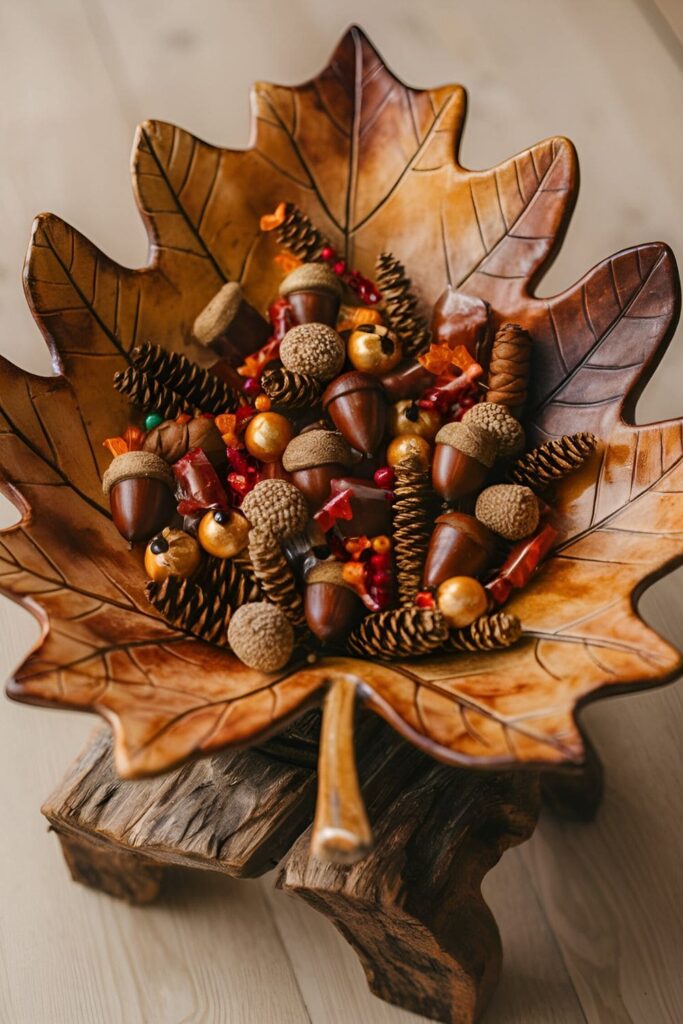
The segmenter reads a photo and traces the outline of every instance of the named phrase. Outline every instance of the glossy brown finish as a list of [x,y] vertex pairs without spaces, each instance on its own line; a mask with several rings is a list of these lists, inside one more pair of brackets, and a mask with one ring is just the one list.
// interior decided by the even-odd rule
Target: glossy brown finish
[[109,496],[112,518],[118,530],[125,539],[132,543],[136,543],[148,540],[156,533],[171,522],[176,510],[176,504],[172,493],[168,486],[160,480],[143,478],[130,478],[119,481],[112,487]]
[[326,502],[330,495],[330,485],[333,478],[341,476],[347,468],[338,463],[330,463],[315,467],[311,467],[294,471],[290,475],[291,482],[301,490],[307,499],[312,512],[316,511]]
[[438,517],[428,548],[423,575],[423,586],[430,588],[436,587],[445,580],[454,576],[479,576],[492,563],[496,547],[496,539],[492,532],[473,516],[459,512],[449,512]]
[[323,393],[322,400],[323,409],[352,448],[367,456],[375,455],[385,433],[387,414],[387,408],[382,388],[377,378],[362,372],[352,371],[336,378]]
[[[35,651],[19,669],[8,690],[16,699],[101,711],[116,731],[117,767],[128,776],[167,769],[185,758],[274,733],[329,683],[330,673],[350,670],[362,685],[364,699],[406,737],[439,759],[470,766],[578,762],[584,754],[575,712],[595,697],[670,680],[680,667],[679,653],[640,620],[633,605],[645,585],[683,560],[683,447],[680,420],[634,427],[634,405],[670,338],[679,312],[678,276],[671,252],[661,243],[638,246],[608,258],[559,295],[536,297],[533,289],[559,247],[576,197],[578,181],[573,146],[559,137],[540,143],[491,170],[470,172],[456,161],[465,101],[462,88],[410,89],[392,75],[359,29],[343,37],[328,69],[296,89],[259,83],[254,92],[255,142],[243,153],[215,148],[170,125],[150,121],[139,129],[133,161],[136,194],[150,238],[150,265],[136,271],[119,266],[55,215],[37,217],[25,270],[25,286],[31,308],[62,375],[40,379],[4,361],[0,366],[0,471],[22,521],[0,541],[0,587],[38,617],[43,632]],[[381,667],[346,658],[270,679],[242,667],[230,654],[167,627],[147,604],[138,551],[126,551],[102,498],[100,475],[108,460],[101,441],[124,430],[131,410],[111,386],[112,373],[127,366],[130,349],[144,340],[185,349],[194,319],[226,280],[239,280],[254,309],[265,310],[281,283],[271,235],[259,233],[259,218],[284,199],[307,213],[350,264],[372,278],[375,255],[389,244],[404,263],[426,310],[451,282],[490,304],[492,323],[523,322],[534,340],[526,442],[589,429],[603,440],[601,449],[576,475],[558,484],[553,500],[559,535],[557,550],[506,608],[524,624],[521,642],[507,651]]]
[[300,291],[288,293],[287,298],[292,308],[295,324],[314,323],[322,323],[336,329],[338,312],[340,307],[340,297],[328,291]]
[[387,397],[393,402],[405,399],[413,399],[419,397],[423,391],[434,384],[437,378],[420,363],[415,359],[400,364],[395,370],[383,375],[379,378],[385,390]]
[[347,587],[329,582],[315,582],[306,585],[304,595],[304,611],[307,623],[311,631],[322,643],[343,642],[360,620],[363,607],[357,595]]
[[217,334],[209,345],[219,357],[228,361],[231,365],[236,366],[243,362],[244,358],[266,344],[271,334],[271,325],[249,303],[243,300],[240,304],[233,320],[225,330]]
[[450,445],[440,443],[435,446],[432,464],[432,483],[435,491],[447,502],[454,502],[458,499],[474,493],[482,488],[490,472],[489,468],[471,456]]
[[387,492],[368,480],[351,477],[336,478],[332,483],[331,490],[332,496],[345,490],[351,490],[350,500],[352,513],[352,520],[337,519],[336,527],[343,537],[364,536],[373,537],[390,532],[392,520],[391,504],[387,498]]
[[487,304],[478,298],[456,290],[449,284],[434,306],[432,318],[432,340],[434,344],[448,344],[452,349],[462,344],[481,365],[486,365],[490,340],[488,328],[489,320],[489,309]]

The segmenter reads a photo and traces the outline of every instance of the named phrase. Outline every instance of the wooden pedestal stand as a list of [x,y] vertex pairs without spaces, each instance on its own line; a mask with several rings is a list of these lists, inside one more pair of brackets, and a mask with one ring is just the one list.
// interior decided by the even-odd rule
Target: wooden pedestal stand
[[[441,766],[408,745],[374,716],[361,716],[357,730],[360,778],[377,845],[367,858],[348,868],[326,864],[310,856],[309,844],[316,786],[318,714],[313,711],[287,732],[262,748],[224,753],[192,763],[166,775],[140,781],[120,781],[113,769],[109,729],[96,732],[42,810],[58,835],[73,879],[134,903],[150,902],[157,895],[166,866],[207,869],[239,877],[254,877],[282,863],[277,886],[295,894],[330,918],[358,953],[372,991],[385,1000],[447,1024],[470,1024],[480,1016],[495,986],[501,965],[501,946],[496,923],[480,892],[481,881],[506,849],[529,838],[536,824],[539,802],[539,778],[535,772],[500,773],[467,771]],[[570,786],[564,781],[556,803],[575,808],[586,788],[580,779]]]

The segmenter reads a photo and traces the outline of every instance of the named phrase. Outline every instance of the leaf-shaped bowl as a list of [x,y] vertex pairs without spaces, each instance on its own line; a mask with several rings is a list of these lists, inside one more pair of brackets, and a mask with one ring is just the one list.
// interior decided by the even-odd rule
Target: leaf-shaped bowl
[[[56,377],[38,378],[2,361],[0,455],[4,489],[21,512],[21,522],[0,540],[0,588],[35,613],[43,635],[8,687],[18,700],[98,711],[115,729],[117,769],[126,777],[161,770],[195,754],[262,739],[318,697],[330,678],[352,679],[366,702],[411,741],[443,761],[479,767],[579,762],[584,754],[576,709],[599,696],[672,679],[680,665],[679,654],[638,618],[634,601],[645,586],[680,562],[683,549],[683,440],[680,420],[635,427],[633,404],[669,341],[680,307],[675,259],[662,243],[640,245],[605,260],[567,291],[548,299],[535,297],[534,286],[558,250],[576,198],[578,178],[575,150],[565,138],[547,139],[489,171],[469,172],[457,160],[466,96],[459,85],[416,91],[392,75],[359,29],[346,33],[322,74],[295,89],[259,83],[253,91],[254,141],[245,152],[216,148],[169,124],[149,122],[139,128],[131,161],[135,194],[150,239],[149,264],[137,270],[122,268],[55,215],[40,215],[35,222],[25,269],[26,298],[53,354]],[[225,281],[239,281],[253,306],[264,309],[279,283],[273,238],[259,230],[259,218],[282,200],[294,202],[328,235],[350,264],[372,277],[376,253],[388,247],[404,262],[427,311],[448,284],[488,301],[498,322],[523,322],[535,341],[527,426],[530,441],[590,429],[604,441],[598,454],[555,491],[558,545],[533,581],[508,605],[524,624],[521,643],[502,653],[450,656],[380,667],[351,659],[328,660],[272,677],[247,669],[226,652],[168,627],[146,603],[139,551],[126,552],[101,495],[102,439],[125,428],[130,409],[111,387],[112,374],[126,365],[132,347],[146,341],[186,351],[194,318]]]

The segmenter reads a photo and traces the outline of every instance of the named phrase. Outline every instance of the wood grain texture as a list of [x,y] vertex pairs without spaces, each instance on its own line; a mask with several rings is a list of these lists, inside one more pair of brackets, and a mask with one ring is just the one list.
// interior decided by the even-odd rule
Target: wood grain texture
[[[16,272],[26,246],[26,226],[36,209],[56,209],[122,263],[136,267],[144,258],[144,238],[126,183],[126,154],[135,124],[151,112],[210,138],[241,146],[248,135],[245,89],[255,76],[295,82],[311,75],[347,21],[361,17],[394,65],[412,82],[446,82],[454,71],[470,86],[473,101],[462,153],[470,166],[489,166],[534,139],[561,129],[580,148],[583,189],[569,238],[545,282],[544,293],[561,290],[601,256],[643,238],[667,237],[681,250],[683,136],[671,131],[681,102],[681,75],[635,5],[609,0],[601,4],[525,2],[522,33],[519,9],[489,1],[456,9],[426,0],[417,16],[413,4],[297,3],[281,9],[259,0],[239,9],[240,45],[226,48],[236,17],[234,5],[203,0],[199,9],[173,0],[97,5],[26,0],[3,11],[0,130],[3,143],[0,176],[3,240],[0,294],[6,348],[13,360],[38,372],[49,372],[48,354],[31,323]],[[255,1014],[265,1024],[340,1024],[406,1022],[416,1018],[370,997],[356,957],[328,922],[285,894],[210,874],[186,875],[157,906],[138,912],[72,885],[36,809],[92,727],[85,715],[42,715],[8,703],[0,716],[0,801],[13,826],[1,835],[0,1017],[21,1024],[144,1019],[150,1021],[248,1019]],[[680,939],[672,907],[679,903],[681,687],[670,687],[588,708],[582,718],[608,766],[604,810],[555,872],[564,834],[543,822],[526,848],[535,852],[534,871],[528,875],[512,850],[488,877],[483,888],[503,934],[505,968],[485,1024],[580,1024],[598,1021],[592,991],[610,1003],[620,998],[634,1024],[681,1019]],[[680,407],[681,346],[673,344],[638,406],[641,420],[676,414]],[[648,622],[681,646],[680,570],[648,591],[641,603]],[[20,607],[0,599],[1,675],[7,676],[37,636],[36,624]],[[588,918],[596,943],[562,926],[568,910]],[[578,961],[585,1014],[563,964]],[[553,869],[554,884],[535,894],[531,883],[543,866]],[[288,951],[274,944],[273,911]],[[562,46],[548,45],[552,32],[560,35]],[[565,892],[575,882],[571,909]],[[615,898],[602,898],[607,883]],[[3,507],[7,524],[17,518]]]
[[[253,95],[254,140],[248,151],[218,150],[166,124],[145,124],[139,131],[133,158],[134,190],[150,241],[150,264],[138,272],[119,267],[61,220],[45,214],[36,220],[25,270],[26,296],[63,375],[46,381],[5,365],[0,463],[7,491],[23,513],[21,528],[3,536],[0,585],[38,613],[44,632],[43,644],[18,672],[8,691],[18,699],[99,710],[115,728],[117,768],[128,777],[159,771],[195,753],[252,741],[276,731],[305,704],[317,699],[338,670],[356,680],[364,700],[410,740],[446,763],[496,765],[580,761],[584,750],[573,712],[595,696],[672,677],[679,665],[679,654],[639,620],[632,607],[634,594],[681,558],[680,422],[638,429],[628,424],[638,394],[668,343],[679,310],[678,275],[669,249],[658,243],[627,250],[600,264],[575,286],[549,300],[536,298],[532,289],[562,240],[578,187],[573,147],[563,139],[550,140],[487,172],[466,171],[456,158],[464,108],[462,88],[409,89],[391,73],[360,30],[350,29],[319,76],[295,88],[257,84]],[[273,677],[249,671],[228,653],[169,628],[144,604],[139,551],[123,552],[99,493],[100,439],[119,428],[123,408],[109,386],[110,375],[140,339],[187,348],[191,323],[210,292],[228,279],[240,280],[253,304],[262,309],[278,283],[271,241],[257,229],[259,216],[281,198],[299,203],[366,273],[389,236],[428,305],[449,282],[490,302],[495,322],[520,318],[534,337],[534,362],[527,432],[549,438],[577,426],[603,436],[602,449],[575,479],[559,484],[553,498],[561,531],[559,548],[530,585],[509,603],[525,630],[520,644],[504,652],[424,661],[388,669],[327,661],[317,668]]]

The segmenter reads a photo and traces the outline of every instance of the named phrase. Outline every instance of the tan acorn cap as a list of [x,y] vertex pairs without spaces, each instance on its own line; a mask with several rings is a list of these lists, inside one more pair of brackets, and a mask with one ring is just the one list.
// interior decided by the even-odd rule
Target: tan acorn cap
[[283,365],[288,370],[309,375],[322,381],[330,380],[341,371],[346,356],[345,345],[339,334],[332,328],[324,324],[316,323],[306,323],[292,328],[286,333],[280,345],[279,355]]
[[294,634],[292,626],[283,612],[275,605],[264,601],[248,603],[236,609],[231,618],[228,626],[227,637],[229,645],[240,660],[253,669],[265,672],[273,672],[283,667],[290,659],[294,645]]
[[490,468],[495,460],[497,452],[497,441],[494,435],[487,430],[475,424],[467,424],[463,422],[454,422],[443,425],[435,436],[435,444],[445,444],[455,448],[464,454],[478,461],[485,466]]
[[333,558],[325,561],[318,562],[312,566],[306,575],[305,580],[306,584],[323,583],[329,583],[344,587],[355,592],[353,588],[343,579],[342,570],[342,563]]
[[282,297],[298,291],[311,291],[326,292],[341,297],[342,293],[342,287],[339,278],[326,263],[303,263],[287,275],[280,285],[279,292]]
[[504,457],[510,456],[520,451],[524,443],[524,430],[520,422],[512,415],[507,407],[497,403],[481,401],[473,406],[464,414],[462,422],[471,425],[475,425],[487,430],[496,437],[498,444],[498,455]]
[[240,285],[235,282],[228,282],[218,292],[196,318],[193,325],[193,336],[201,345],[209,345],[224,331],[229,327],[236,315],[242,300],[242,291]]
[[531,535],[538,525],[540,513],[539,501],[530,488],[515,484],[498,484],[487,488],[477,498],[475,513],[477,519],[494,532],[508,540],[515,541]]
[[305,497],[299,489],[287,481],[275,478],[261,481],[245,496],[240,509],[251,525],[255,527],[265,525],[278,537],[286,537],[302,532],[309,521],[309,510]]
[[169,465],[160,457],[152,452],[142,451],[133,451],[116,456],[103,475],[102,484],[104,495],[108,496],[113,486],[120,481],[128,479],[157,479],[165,483],[172,491],[174,487],[174,477]]
[[318,429],[305,432],[292,439],[289,443],[282,457],[282,463],[286,472],[293,472],[332,463],[339,463],[349,468],[353,463],[353,459],[349,445],[340,434],[335,431]]

